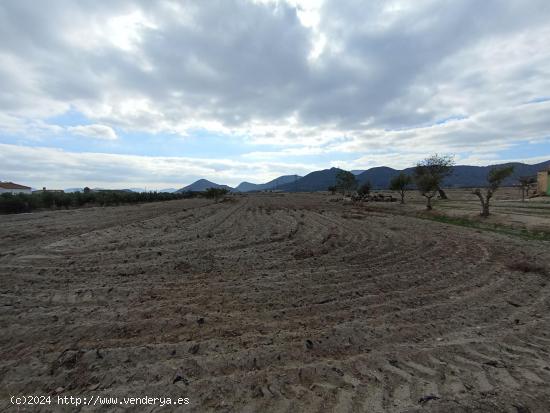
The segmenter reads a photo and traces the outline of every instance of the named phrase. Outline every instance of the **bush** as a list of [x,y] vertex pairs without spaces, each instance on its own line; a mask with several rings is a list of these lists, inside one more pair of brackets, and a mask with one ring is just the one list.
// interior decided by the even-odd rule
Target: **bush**
[[21,213],[29,211],[29,206],[24,197],[17,195],[13,195],[10,193],[5,193],[0,196],[0,212],[8,214],[15,213]]
[[358,194],[362,196],[370,194],[372,186],[369,180],[359,187],[358,192]]
[[204,192],[204,197],[208,198],[209,199],[215,199],[217,203],[219,199],[223,197],[229,192],[228,189],[222,188],[207,188]]

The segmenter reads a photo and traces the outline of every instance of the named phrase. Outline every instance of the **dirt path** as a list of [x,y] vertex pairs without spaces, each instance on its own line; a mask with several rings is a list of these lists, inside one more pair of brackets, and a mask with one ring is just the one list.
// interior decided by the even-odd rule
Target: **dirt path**
[[[218,204],[195,199],[146,205],[0,217],[0,329],[0,409],[8,408],[7,397],[11,394],[74,394],[190,397],[191,404],[181,411],[372,412],[432,411],[547,412],[550,408],[550,279],[547,274],[511,271],[506,265],[517,259],[526,262],[550,262],[549,244],[526,241],[423,220],[354,210],[329,202],[322,195],[250,196]],[[113,411],[113,406],[80,411]]]

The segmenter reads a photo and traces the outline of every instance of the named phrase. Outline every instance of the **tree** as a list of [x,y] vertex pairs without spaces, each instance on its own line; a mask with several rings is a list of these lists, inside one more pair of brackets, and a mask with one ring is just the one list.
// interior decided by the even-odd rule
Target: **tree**
[[401,199],[401,204],[404,204],[405,193],[408,188],[412,182],[411,176],[401,172],[395,176],[391,179],[389,189],[394,191],[398,191],[400,195]]
[[531,176],[521,176],[519,179],[520,186],[522,194],[522,203],[525,199],[525,196],[528,196],[530,187],[532,184],[536,183],[536,178]]
[[418,189],[422,196],[426,197],[427,201],[426,208],[428,210],[432,210],[431,199],[437,195],[439,187],[439,183],[438,179],[434,176],[428,173],[423,172],[421,173],[415,173],[414,181]]
[[204,193],[204,197],[211,199],[215,199],[216,203],[229,192],[228,189],[224,188],[207,188]]
[[372,186],[369,180],[360,186],[358,190],[358,194],[361,196],[369,195],[372,187]]
[[330,185],[327,189],[333,196],[336,193],[337,189],[335,185],[331,186]]
[[91,191],[91,189],[90,188],[86,186],[86,187],[83,188],[83,192],[86,193],[90,193]]
[[426,210],[432,210],[431,200],[438,192],[444,200],[447,198],[441,187],[443,181],[452,171],[454,164],[453,156],[447,155],[440,156],[435,154],[418,163],[415,168],[413,180],[422,196],[426,197],[427,201]]
[[481,204],[481,216],[486,217],[490,214],[489,210],[489,206],[490,200],[505,179],[513,174],[514,168],[513,166],[506,166],[508,167],[494,168],[490,171],[487,176],[488,186],[484,196],[479,188],[473,191],[473,194],[477,195],[480,200]]
[[348,171],[340,171],[336,176],[336,187],[341,191],[343,195],[356,189],[357,187],[357,181],[354,174]]

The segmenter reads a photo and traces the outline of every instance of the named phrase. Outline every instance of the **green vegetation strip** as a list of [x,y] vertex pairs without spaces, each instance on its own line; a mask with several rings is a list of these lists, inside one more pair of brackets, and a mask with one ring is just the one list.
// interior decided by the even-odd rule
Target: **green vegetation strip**
[[189,193],[174,193],[144,192],[140,193],[123,191],[109,190],[102,191],[78,192],[73,193],[43,192],[38,192],[31,194],[21,194],[13,195],[9,193],[0,194],[0,214],[26,213],[42,209],[60,209],[77,208],[85,206],[111,206],[125,204],[133,204],[149,202],[167,201],[195,196],[197,194]]
[[448,224],[460,226],[509,235],[531,240],[546,241],[550,241],[550,232],[542,231],[530,231],[526,229],[518,229],[496,224],[489,224],[476,221],[461,217],[451,217],[444,215],[430,215],[422,214],[417,216],[418,218],[430,220]]

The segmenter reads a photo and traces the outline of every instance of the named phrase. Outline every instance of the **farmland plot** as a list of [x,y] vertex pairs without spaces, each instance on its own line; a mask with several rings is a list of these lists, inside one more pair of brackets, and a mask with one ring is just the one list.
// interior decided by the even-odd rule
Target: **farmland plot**
[[[273,194],[236,197],[221,203],[195,199],[115,208],[95,208],[0,217],[0,276],[1,284],[0,389],[1,409],[11,408],[9,395],[26,394],[189,397],[185,411],[390,412],[413,411],[548,411],[550,400],[550,276],[544,264],[550,262],[549,243],[535,241],[335,203],[322,194]],[[116,411],[117,407],[104,405],[92,411]]]

